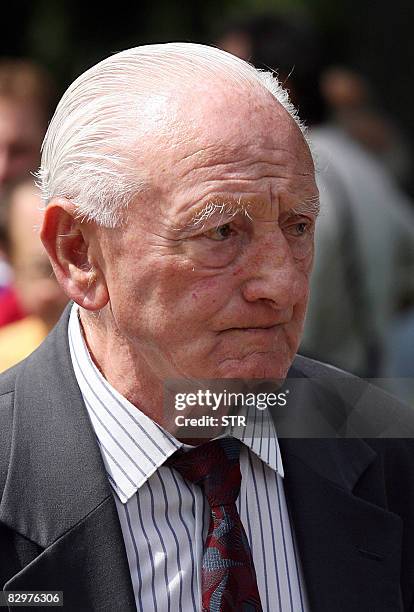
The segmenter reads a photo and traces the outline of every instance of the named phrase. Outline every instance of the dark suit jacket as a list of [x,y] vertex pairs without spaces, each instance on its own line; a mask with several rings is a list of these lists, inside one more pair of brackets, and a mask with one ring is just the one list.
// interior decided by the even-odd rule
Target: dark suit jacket
[[[68,308],[61,320],[39,349],[23,362],[0,377],[0,496],[0,584],[6,590],[64,590],[64,610],[126,612],[136,610],[126,554],[116,508],[96,440],[72,368],[67,338]],[[305,392],[305,412],[299,414],[299,419],[307,419],[312,412],[317,415],[308,428],[312,436],[320,428],[320,439],[293,439],[286,425],[290,412],[282,413],[277,424],[279,435],[287,435],[280,442],[285,472],[285,491],[298,543],[311,609],[316,612],[381,612],[414,611],[414,445],[412,439],[359,439],[348,433],[358,427],[364,428],[374,409],[380,417],[374,426],[389,435],[414,435],[410,412],[381,391],[351,391],[359,400],[349,402],[337,381],[338,372],[316,362],[297,357],[289,375],[306,382],[314,378],[322,381],[315,393]],[[348,382],[356,379],[344,374]]]

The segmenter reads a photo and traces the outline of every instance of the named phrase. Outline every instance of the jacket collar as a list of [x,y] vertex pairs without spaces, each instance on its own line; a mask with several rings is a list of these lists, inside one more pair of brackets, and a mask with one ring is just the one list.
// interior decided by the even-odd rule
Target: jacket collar
[[98,446],[81,397],[71,364],[67,337],[68,307],[56,327],[39,348],[19,368],[16,380],[12,442],[9,473],[0,507],[0,517],[8,525],[42,547],[49,545],[100,505],[111,493]]
[[[351,378],[346,374],[335,371],[331,381],[320,365],[316,372],[300,357],[295,360],[289,376],[299,383],[292,386],[299,396],[290,406],[293,413],[290,420],[281,415],[276,415],[280,428],[286,435],[279,440],[285,465],[285,492],[302,563],[311,609],[320,612],[335,610],[357,612],[369,610],[401,610],[400,571],[402,540],[402,519],[386,509],[386,497],[382,461],[367,442],[357,437],[350,424],[354,407],[353,396],[360,393],[359,384],[345,384],[345,394],[338,393],[338,378]],[[306,422],[302,438],[291,437]],[[323,378],[317,382],[318,375]]]
[[99,450],[73,371],[68,347],[67,326],[70,309],[69,305],[58,324],[45,341],[17,370],[12,441],[9,473],[0,507],[0,521],[43,548],[43,552],[4,585],[4,590],[29,590],[34,589],[63,590],[64,604],[69,609],[110,610],[115,605],[127,612],[137,611],[123,539],[115,504]]

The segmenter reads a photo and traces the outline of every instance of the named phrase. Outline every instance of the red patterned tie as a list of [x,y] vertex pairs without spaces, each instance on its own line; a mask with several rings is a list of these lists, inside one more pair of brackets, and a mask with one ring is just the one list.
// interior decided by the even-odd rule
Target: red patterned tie
[[233,438],[221,438],[201,445],[185,453],[179,451],[166,464],[174,468],[186,479],[202,487],[210,505],[211,513],[209,529],[204,548],[202,567],[202,612],[258,612],[262,611],[251,552],[235,503],[239,493],[241,480],[239,462],[240,442]]

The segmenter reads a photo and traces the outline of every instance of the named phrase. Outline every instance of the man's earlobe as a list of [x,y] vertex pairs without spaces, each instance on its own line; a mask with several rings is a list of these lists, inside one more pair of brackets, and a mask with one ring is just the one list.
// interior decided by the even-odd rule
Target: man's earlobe
[[105,278],[95,260],[98,246],[97,241],[93,239],[93,230],[89,224],[80,221],[76,215],[76,208],[73,203],[64,198],[56,198],[46,207],[41,233],[41,238],[50,258],[57,280],[69,297],[84,308],[93,311],[99,310],[105,306],[109,299]]

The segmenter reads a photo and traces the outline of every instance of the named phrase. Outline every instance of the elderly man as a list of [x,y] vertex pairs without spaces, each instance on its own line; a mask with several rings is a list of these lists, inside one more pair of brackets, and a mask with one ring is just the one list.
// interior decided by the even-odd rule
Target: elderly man
[[[63,95],[44,141],[40,178],[47,206],[41,235],[59,282],[73,302],[41,348],[1,379],[1,481],[4,490],[0,507],[0,577],[5,591],[62,591],[66,610],[155,610],[380,611],[413,610],[414,456],[411,441],[346,439],[282,439],[267,411],[260,411],[260,425],[250,437],[241,432],[185,444],[162,407],[166,380],[235,379],[335,378],[335,370],[296,356],[305,313],[313,251],[313,233],[318,207],[312,159],[298,118],[275,78],[220,50],[192,44],[164,44],[132,49],[110,57],[81,75]],[[347,412],[353,424],[362,422],[361,405],[380,409],[382,430],[395,437],[394,420],[412,431],[402,408],[380,392],[369,391]],[[340,393],[322,389],[319,407],[336,434],[338,430]],[[314,409],[306,396],[300,407],[305,422]]]

